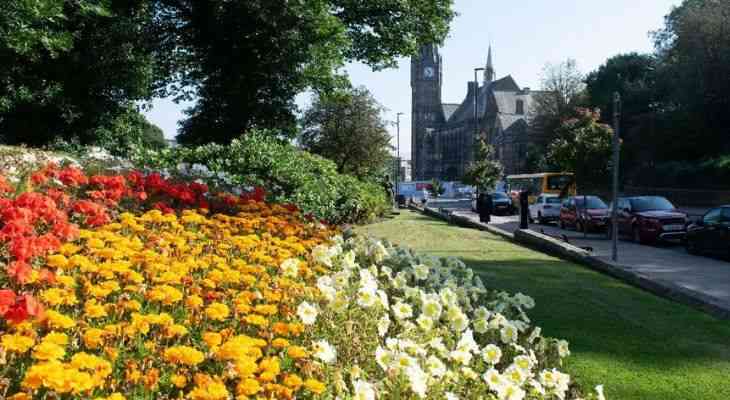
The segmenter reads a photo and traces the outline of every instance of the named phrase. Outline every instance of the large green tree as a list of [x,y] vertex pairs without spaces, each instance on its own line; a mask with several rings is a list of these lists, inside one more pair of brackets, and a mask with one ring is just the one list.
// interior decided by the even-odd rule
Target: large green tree
[[381,172],[388,161],[392,161],[390,154],[392,147],[390,143],[391,137],[381,116],[383,109],[366,88],[343,89],[329,94],[319,94],[314,100],[310,108],[306,110],[301,120],[302,129],[299,139],[302,147],[311,152],[332,160],[337,166],[338,172],[349,174],[362,178],[371,177]]
[[474,160],[467,167],[465,175],[461,180],[466,184],[474,186],[480,191],[490,191],[494,189],[498,181],[502,178],[504,171],[503,167],[500,162],[496,160],[493,147],[488,144],[484,138],[479,138],[476,142],[476,150]]
[[197,98],[196,104],[187,111],[187,118],[181,125],[179,140],[186,143],[219,142],[224,143],[254,127],[282,128],[293,133],[295,124],[295,96],[308,88],[325,91],[343,86],[347,79],[339,74],[340,69],[347,61],[360,61],[376,69],[394,66],[398,57],[415,53],[420,43],[441,42],[447,34],[449,24],[454,15],[452,0],[307,0],[303,1],[273,0],[228,1],[224,0],[155,0],[155,25],[162,35],[162,44],[170,50],[160,54],[162,65],[175,67],[175,84],[169,89],[179,97]]
[[613,130],[607,125],[600,123],[598,112],[586,109],[577,109],[577,117],[565,119],[556,132],[556,137],[548,146],[548,151],[546,155],[547,163],[556,166],[558,170],[575,173],[576,178],[580,185],[606,183],[610,176],[610,172]]
[[730,152],[730,70],[730,2],[723,0],[685,0],[681,5],[675,8],[666,16],[664,28],[654,33],[657,54],[661,62],[659,72],[659,86],[667,95],[661,110],[672,123],[674,134],[666,141],[680,145],[672,150],[674,158],[695,159]]
[[0,16],[0,64],[7,67],[0,69],[0,133],[3,141],[13,143],[44,144],[57,137],[78,139],[82,143],[93,143],[98,140],[96,130],[124,114],[138,101],[151,98],[163,75],[153,62],[157,43],[150,31],[153,10],[149,2],[138,0],[79,1],[75,0],[9,0],[3,4],[9,6],[11,13]]

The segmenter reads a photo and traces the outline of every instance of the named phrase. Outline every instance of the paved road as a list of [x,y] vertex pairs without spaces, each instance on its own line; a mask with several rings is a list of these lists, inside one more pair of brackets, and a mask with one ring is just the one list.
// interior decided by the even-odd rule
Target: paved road
[[[730,261],[707,257],[689,255],[681,244],[653,246],[642,245],[626,241],[620,240],[618,246],[619,261],[616,266],[642,275],[658,282],[667,282],[713,298],[730,311]],[[545,225],[531,224],[529,229],[556,237],[564,237],[573,245],[591,250],[593,255],[606,261],[610,261],[611,251],[611,241],[602,234],[595,233],[586,235],[572,230],[562,230],[554,224]],[[470,202],[466,200],[448,200],[429,201],[429,206],[436,208],[443,208],[476,220],[478,216],[470,210]],[[518,216],[493,216],[491,224],[510,232],[518,230],[519,220]],[[702,210],[687,210],[692,215],[701,215]]]

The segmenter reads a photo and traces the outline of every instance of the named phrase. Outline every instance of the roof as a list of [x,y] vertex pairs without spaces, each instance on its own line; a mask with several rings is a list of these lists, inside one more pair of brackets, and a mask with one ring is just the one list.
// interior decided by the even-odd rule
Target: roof
[[442,106],[444,117],[447,122],[449,119],[458,108],[461,105],[457,103],[443,103]]
[[[478,91],[477,106],[478,115],[483,116],[486,112],[489,99],[491,93],[511,91],[518,92],[521,90],[512,77],[509,75],[498,80],[489,83],[480,87]],[[446,118],[446,122],[454,122],[471,121],[474,117],[474,98],[473,93],[469,92],[465,98],[455,111],[451,114],[450,118]]]

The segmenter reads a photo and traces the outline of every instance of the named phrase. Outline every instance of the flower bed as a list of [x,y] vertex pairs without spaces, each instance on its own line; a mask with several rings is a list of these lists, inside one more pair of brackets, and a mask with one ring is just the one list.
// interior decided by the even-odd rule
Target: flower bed
[[[292,206],[263,203],[261,191],[242,196],[211,194],[204,185],[170,182],[157,175],[128,174],[87,176],[81,169],[49,166],[34,174],[22,195],[0,178],[0,260],[5,266],[0,273],[0,375],[0,397],[18,400],[36,398],[130,399],[179,398],[216,400],[257,398],[390,399],[561,399],[581,396],[569,377],[558,369],[569,352],[566,342],[542,337],[538,328],[531,327],[525,311],[534,305],[531,298],[488,290],[459,260],[429,258],[374,240],[356,237],[343,239],[335,228],[304,217]],[[600,391],[585,398],[602,397]]]

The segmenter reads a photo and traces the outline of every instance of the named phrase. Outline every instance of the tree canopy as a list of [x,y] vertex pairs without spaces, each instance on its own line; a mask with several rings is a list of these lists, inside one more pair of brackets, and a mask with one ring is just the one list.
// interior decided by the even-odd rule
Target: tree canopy
[[180,96],[195,96],[198,102],[186,112],[188,117],[181,125],[179,141],[188,143],[217,142],[224,143],[253,127],[281,128],[285,131],[294,132],[295,96],[308,88],[326,92],[345,86],[348,79],[340,74],[340,69],[347,61],[360,61],[376,69],[394,66],[398,57],[415,53],[421,43],[441,42],[445,37],[454,14],[451,0],[374,0],[370,1],[334,0],[299,1],[273,0],[228,1],[158,0],[156,18],[164,43],[172,44],[164,64],[174,66],[177,79],[173,92]]
[[311,152],[332,160],[337,166],[338,172],[349,174],[362,178],[374,176],[381,172],[388,161],[392,161],[390,154],[392,148],[390,144],[391,137],[381,116],[383,108],[365,88],[344,89],[333,93],[318,95],[310,108],[306,110],[301,120],[302,130],[299,138],[302,147]]
[[478,138],[477,143],[476,152],[474,161],[467,167],[465,175],[461,180],[465,183],[476,187],[481,191],[488,191],[494,189],[498,181],[502,178],[503,172],[503,167],[500,162],[496,160],[494,153],[493,147],[488,144],[484,138]]

